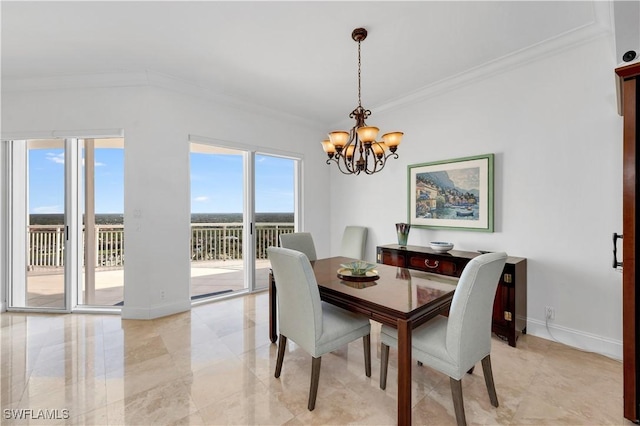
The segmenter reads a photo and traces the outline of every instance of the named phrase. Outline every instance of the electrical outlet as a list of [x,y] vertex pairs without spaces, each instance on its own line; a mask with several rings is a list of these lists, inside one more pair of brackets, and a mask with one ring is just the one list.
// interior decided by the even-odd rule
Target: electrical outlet
[[553,307],[547,306],[545,308],[545,319],[550,320],[554,320],[555,318],[555,310]]
[[160,295],[161,300],[164,300],[165,298],[165,293],[166,292],[162,291],[161,290]]

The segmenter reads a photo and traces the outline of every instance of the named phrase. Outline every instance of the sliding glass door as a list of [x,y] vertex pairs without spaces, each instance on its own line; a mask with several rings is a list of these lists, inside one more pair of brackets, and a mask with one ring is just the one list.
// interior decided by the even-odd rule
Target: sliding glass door
[[124,298],[124,265],[125,259],[124,242],[124,140],[121,138],[79,139],[82,159],[82,170],[78,177],[81,183],[81,200],[79,206],[82,217],[83,251],[82,255],[83,265],[77,303],[80,306],[122,306]]
[[[123,175],[122,160],[123,142],[122,138],[104,139],[70,139],[40,139],[3,141],[6,157],[3,166],[10,170],[10,178],[6,185],[6,194],[8,198],[9,246],[11,269],[8,292],[8,308],[68,312],[79,306],[113,306],[122,301],[123,287]],[[116,149],[116,154],[104,151]],[[102,207],[108,203],[108,210]]]
[[17,260],[23,274],[13,281],[12,299],[10,306],[19,307],[29,307],[49,309],[67,309],[65,278],[65,259],[68,236],[66,225],[65,206],[65,140],[32,140],[22,141],[15,147],[14,158],[23,164],[16,164],[27,178],[22,187],[26,187],[26,191],[15,198],[21,210],[29,213],[21,216],[14,215],[14,226],[12,230],[24,256]]
[[248,234],[245,229],[245,175],[246,153],[242,151],[200,143],[191,143],[190,165],[191,175],[191,300],[204,299],[247,289],[248,285],[245,279],[244,244]]
[[271,266],[267,256],[267,247],[272,246],[279,246],[279,234],[293,232],[295,228],[297,166],[298,161],[292,158],[256,153],[255,158],[255,222],[256,244],[255,285],[256,289],[266,288],[268,284],[268,277]]
[[266,288],[270,266],[266,250],[269,245],[278,245],[278,235],[284,232],[293,232],[295,225],[295,214],[297,202],[296,187],[299,159],[255,152],[250,149],[229,148],[208,142],[192,141],[190,145],[191,191],[191,297],[193,302],[236,292]]

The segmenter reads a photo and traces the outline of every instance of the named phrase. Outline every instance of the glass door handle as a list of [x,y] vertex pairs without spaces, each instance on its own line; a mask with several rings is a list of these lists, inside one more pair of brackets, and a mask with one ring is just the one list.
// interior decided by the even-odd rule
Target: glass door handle
[[623,234],[618,234],[614,232],[613,235],[613,261],[612,266],[615,270],[618,267],[622,267],[623,263],[624,262],[619,262],[617,259],[617,240],[623,238]]

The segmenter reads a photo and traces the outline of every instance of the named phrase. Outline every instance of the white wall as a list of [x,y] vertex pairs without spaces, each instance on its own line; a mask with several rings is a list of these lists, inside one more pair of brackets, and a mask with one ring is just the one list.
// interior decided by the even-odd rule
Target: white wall
[[151,318],[190,309],[189,264],[190,208],[189,185],[189,147],[188,138],[190,134],[253,146],[266,146],[304,156],[303,181],[305,193],[314,195],[303,198],[303,226],[316,236],[319,254],[328,254],[330,243],[323,218],[327,216],[328,190],[322,182],[328,180],[329,170],[321,159],[322,153],[314,137],[319,131],[292,119],[278,119],[272,114],[258,114],[149,85],[139,87],[94,89],[11,91],[2,93],[2,138],[45,134],[55,130],[124,129],[125,141],[125,230],[127,242],[127,263],[125,267],[125,302],[123,318]]
[[400,159],[389,162],[384,171],[374,176],[344,176],[332,170],[332,253],[338,253],[339,235],[345,225],[360,224],[370,227],[366,254],[367,260],[375,260],[375,246],[396,242],[394,223],[407,220],[407,165],[495,152],[495,233],[419,229],[411,228],[408,244],[427,245],[429,241],[451,241],[460,250],[500,250],[528,259],[528,333],[551,338],[546,329],[543,314],[545,305],[555,308],[555,320],[549,325],[552,335],[565,343],[621,358],[621,272],[612,269],[612,232],[622,230],[622,118],[617,115],[614,73],[615,64],[611,38],[599,39],[402,108],[379,113],[374,110],[368,124],[380,127],[382,132],[402,129],[406,134],[399,150]]

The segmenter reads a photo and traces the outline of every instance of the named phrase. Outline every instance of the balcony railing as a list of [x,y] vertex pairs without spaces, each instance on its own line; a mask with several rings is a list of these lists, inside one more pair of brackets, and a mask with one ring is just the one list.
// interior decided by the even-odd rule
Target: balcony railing
[[[243,238],[243,228],[241,223],[193,223],[191,227],[190,259],[194,262],[212,260],[237,260],[243,258],[242,242]],[[64,266],[64,225],[30,225],[28,229],[28,266],[29,270],[40,268],[60,267]],[[96,266],[101,267],[123,267],[125,258],[124,243],[124,225],[96,225]],[[272,245],[278,246],[279,234],[295,232],[293,223],[256,223],[256,259],[267,259],[267,248]]]

